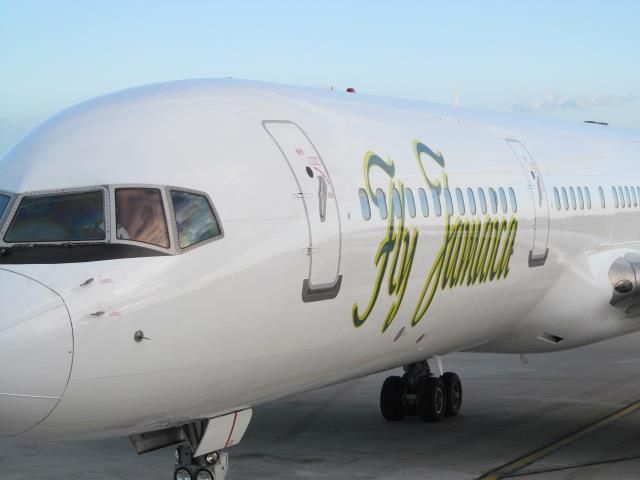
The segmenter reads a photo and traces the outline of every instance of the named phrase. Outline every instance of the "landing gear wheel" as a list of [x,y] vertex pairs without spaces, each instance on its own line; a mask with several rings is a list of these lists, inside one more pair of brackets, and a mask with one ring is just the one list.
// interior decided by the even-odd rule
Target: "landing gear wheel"
[[445,372],[441,378],[445,388],[446,396],[446,402],[445,415],[450,417],[458,415],[461,409],[463,396],[461,381],[457,374],[450,372]]
[[439,421],[444,417],[446,409],[446,393],[443,381],[438,378],[429,377],[422,380],[418,388],[418,416],[425,422],[435,422]]
[[404,414],[403,407],[403,396],[405,387],[404,382],[401,377],[395,376],[387,378],[383,383],[380,396],[380,407],[382,415],[386,421],[398,421],[402,419]]

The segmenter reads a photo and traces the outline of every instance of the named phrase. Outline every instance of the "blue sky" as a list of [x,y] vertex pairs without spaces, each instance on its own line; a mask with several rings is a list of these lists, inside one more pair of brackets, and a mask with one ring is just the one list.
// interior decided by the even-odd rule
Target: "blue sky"
[[128,1],[0,0],[0,152],[38,121],[75,102],[118,89],[152,82],[195,77],[234,77],[322,87],[356,87],[360,92],[449,103],[453,98],[458,82],[461,86],[461,105],[577,120],[593,119],[640,130],[640,1],[541,0],[485,1],[357,1],[266,1]]

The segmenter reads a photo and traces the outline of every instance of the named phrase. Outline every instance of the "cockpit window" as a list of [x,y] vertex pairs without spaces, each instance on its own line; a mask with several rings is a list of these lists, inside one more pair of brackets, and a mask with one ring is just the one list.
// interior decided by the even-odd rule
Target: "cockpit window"
[[10,199],[10,197],[3,195],[0,194],[0,216],[1,218],[5,211]]
[[118,188],[115,194],[116,218],[116,238],[120,240],[130,240],[158,246],[164,248],[170,248],[170,242],[162,196],[159,189],[149,188]]
[[196,244],[220,235],[221,231],[208,199],[202,195],[183,191],[171,190],[171,197],[176,220],[176,224],[180,248],[184,249]]
[[[4,238],[5,242],[10,243],[66,242],[77,241],[106,241],[105,222],[104,191],[89,191],[87,192],[26,196],[22,199]],[[3,208],[0,202],[0,211],[6,208],[6,203]]]

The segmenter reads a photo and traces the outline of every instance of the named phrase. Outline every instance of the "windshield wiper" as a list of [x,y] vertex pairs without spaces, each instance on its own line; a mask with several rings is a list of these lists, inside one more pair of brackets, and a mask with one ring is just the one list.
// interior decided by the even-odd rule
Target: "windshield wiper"
[[4,257],[10,254],[14,251],[19,250],[26,250],[30,249],[34,247],[34,244],[17,244],[10,246],[0,247],[0,257]]
[[66,248],[70,249],[75,247],[79,245],[86,246],[92,246],[105,244],[105,242],[87,243],[77,244],[73,242],[66,242],[62,243],[57,243],[53,244],[49,243],[24,243],[14,244],[7,246],[0,247],[0,257],[8,256],[11,252],[21,250],[28,250],[36,248]]

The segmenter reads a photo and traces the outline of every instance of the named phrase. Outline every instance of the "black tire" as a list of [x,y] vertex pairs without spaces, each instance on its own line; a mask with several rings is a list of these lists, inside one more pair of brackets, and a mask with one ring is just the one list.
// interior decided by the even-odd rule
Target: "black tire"
[[402,419],[404,414],[403,407],[403,397],[405,386],[401,377],[395,376],[387,378],[382,385],[380,397],[380,407],[383,418],[388,421],[398,421]]
[[441,377],[444,384],[446,396],[446,404],[445,415],[450,417],[458,415],[462,406],[463,393],[460,379],[457,374],[450,372],[445,372]]
[[425,378],[420,383],[418,390],[418,416],[425,422],[438,422],[444,417],[446,409],[446,393],[444,383],[438,378]]

